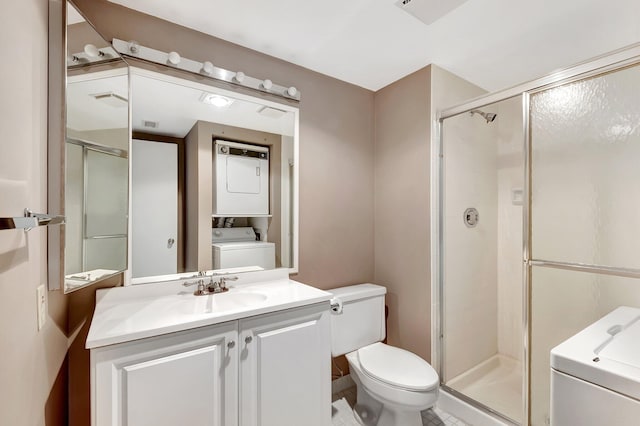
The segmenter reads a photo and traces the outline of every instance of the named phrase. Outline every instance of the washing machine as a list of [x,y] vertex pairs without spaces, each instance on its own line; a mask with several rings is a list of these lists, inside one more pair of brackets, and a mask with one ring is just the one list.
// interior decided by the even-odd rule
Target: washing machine
[[640,425],[640,308],[624,307],[618,308],[574,336],[552,349],[550,357],[551,365],[551,426]]
[[252,227],[237,227],[233,228],[212,228],[212,243],[213,269],[222,269],[244,267],[256,267],[264,269],[275,269],[275,246],[274,242],[257,241],[255,232]]

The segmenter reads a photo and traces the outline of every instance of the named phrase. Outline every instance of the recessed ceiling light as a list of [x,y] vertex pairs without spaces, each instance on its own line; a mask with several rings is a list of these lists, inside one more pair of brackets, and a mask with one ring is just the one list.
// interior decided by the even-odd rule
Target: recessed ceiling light
[[225,108],[229,106],[233,103],[233,99],[228,98],[220,95],[204,92],[200,98],[201,102],[215,106],[219,108]]

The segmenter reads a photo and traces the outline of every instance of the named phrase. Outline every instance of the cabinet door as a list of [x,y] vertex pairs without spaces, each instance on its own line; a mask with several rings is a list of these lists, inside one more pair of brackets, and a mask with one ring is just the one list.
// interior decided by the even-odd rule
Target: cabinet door
[[240,426],[325,426],[330,424],[330,379],[330,349],[329,310],[328,304],[324,303],[309,307],[301,308],[240,321]]
[[96,349],[91,351],[92,377],[92,421],[94,426],[174,426],[178,425],[201,426],[232,426],[237,424],[237,322],[208,327]]

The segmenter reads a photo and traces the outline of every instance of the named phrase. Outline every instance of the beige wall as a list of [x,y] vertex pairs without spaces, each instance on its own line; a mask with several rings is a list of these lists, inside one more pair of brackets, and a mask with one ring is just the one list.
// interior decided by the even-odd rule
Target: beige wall
[[[44,328],[38,332],[36,310],[36,289],[39,284],[47,282],[47,264],[46,227],[25,233],[19,230],[0,230],[0,361],[0,424],[13,426],[28,425],[63,426],[66,422],[66,358],[67,350],[66,323],[67,299],[58,292],[48,292],[48,319]],[[0,216],[21,216],[25,206],[42,213],[47,210],[47,181],[46,177],[47,133],[47,2],[42,0],[5,2],[0,19],[0,51],[12,62],[3,66],[0,72],[4,94],[0,100]]]
[[430,214],[429,210],[430,174],[430,89],[431,67],[426,67],[382,89],[375,94],[375,269],[374,282],[387,286],[388,291],[386,300],[389,307],[388,330],[388,343],[410,350],[426,359],[430,359],[430,259]]
[[388,332],[389,343],[413,351],[427,360],[431,359],[431,263],[430,234],[431,209],[430,205],[431,147],[437,111],[482,94],[483,90],[438,67],[430,65],[382,89],[375,94],[375,241],[375,281],[388,287],[387,303],[389,307]]

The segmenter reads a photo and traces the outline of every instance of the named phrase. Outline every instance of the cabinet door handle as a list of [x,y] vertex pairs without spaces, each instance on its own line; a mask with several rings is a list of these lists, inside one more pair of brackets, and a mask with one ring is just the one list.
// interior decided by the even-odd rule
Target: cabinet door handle
[[229,341],[227,344],[227,347],[230,348],[230,349],[235,347],[235,341],[231,340],[233,341]]
[[252,336],[247,336],[245,339],[245,343],[247,344],[251,343],[253,339]]

